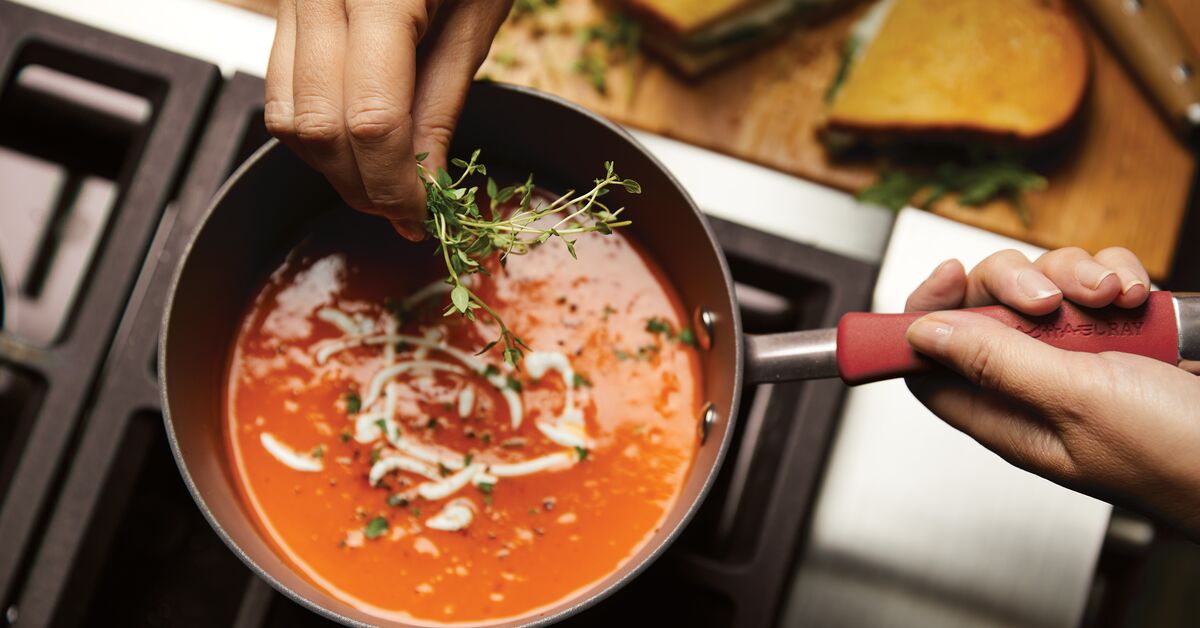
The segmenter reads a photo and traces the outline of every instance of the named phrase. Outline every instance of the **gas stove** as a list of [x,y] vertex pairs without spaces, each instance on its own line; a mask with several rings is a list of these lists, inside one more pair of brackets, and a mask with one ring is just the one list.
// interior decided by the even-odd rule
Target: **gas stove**
[[[225,80],[214,65],[0,1],[0,191],[0,270],[4,293],[0,322],[0,582],[0,605],[9,624],[36,626],[303,626],[328,624],[263,584],[224,546],[194,505],[174,465],[163,432],[154,360],[158,328],[170,276],[212,193],[239,163],[269,138],[262,126],[262,79],[242,73]],[[763,385],[744,394],[731,451],[714,491],[678,543],[644,575],[601,604],[567,622],[579,626],[656,621],[667,625],[767,627],[775,624],[792,577],[845,391],[838,381]],[[876,266],[714,218],[713,227],[730,263],[747,332],[765,333],[834,325],[841,313],[869,306]]]

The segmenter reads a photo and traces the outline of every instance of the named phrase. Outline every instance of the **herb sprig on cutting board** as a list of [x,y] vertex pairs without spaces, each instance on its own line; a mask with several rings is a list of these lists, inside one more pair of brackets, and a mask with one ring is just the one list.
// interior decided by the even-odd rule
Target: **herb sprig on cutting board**
[[[451,164],[462,171],[455,179],[442,167],[432,173],[423,163],[428,153],[417,155],[417,167],[426,187],[428,216],[424,224],[426,230],[438,243],[438,249],[445,262],[451,301],[443,315],[459,314],[475,321],[475,310],[485,311],[499,327],[499,336],[482,347],[481,355],[502,344],[504,362],[517,367],[528,345],[508,327],[498,313],[467,285],[464,279],[476,273],[489,274],[483,261],[497,252],[502,262],[510,255],[522,255],[555,237],[562,242],[572,257],[576,257],[575,244],[580,234],[596,232],[606,234],[631,223],[620,218],[623,207],[612,209],[600,199],[616,187],[637,195],[642,191],[638,182],[617,176],[612,162],[605,162],[603,177],[595,179],[591,188],[581,193],[570,190],[547,204],[535,205],[532,173],[523,184],[501,187],[489,176],[484,189],[489,200],[486,210],[477,204],[478,186],[468,184],[473,174],[487,176],[487,167],[479,162],[480,150],[476,149],[468,160],[452,159]],[[518,202],[510,212],[503,211],[503,206],[515,198]]]

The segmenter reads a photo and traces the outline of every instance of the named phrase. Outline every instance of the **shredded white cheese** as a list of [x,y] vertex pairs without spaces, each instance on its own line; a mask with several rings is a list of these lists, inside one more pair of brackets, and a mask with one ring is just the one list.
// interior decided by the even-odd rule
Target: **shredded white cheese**
[[456,452],[442,448],[440,452],[432,448],[427,447],[397,434],[394,438],[389,439],[389,443],[398,450],[410,456],[434,465],[440,465],[455,471],[463,468],[462,456]]
[[536,426],[549,440],[565,447],[579,447],[587,449],[591,448],[591,442],[586,433],[584,425],[580,422],[569,421],[560,416],[556,422],[537,421]]
[[275,458],[284,465],[297,471],[310,472],[318,472],[324,469],[323,461],[306,453],[301,453],[277,439],[271,434],[265,431],[260,433],[260,441],[264,448]]
[[[344,331],[345,337],[320,343],[315,350],[315,362],[323,364],[340,351],[363,346],[382,345],[385,366],[371,376],[362,399],[363,412],[354,418],[355,440],[365,444],[383,439],[396,450],[390,450],[369,468],[368,479],[374,487],[389,473],[399,470],[429,479],[417,486],[416,493],[426,500],[443,500],[469,485],[493,485],[501,479],[569,468],[582,459],[581,451],[591,445],[574,387],[575,373],[568,357],[560,352],[530,352],[525,358],[526,371],[536,380],[555,370],[564,382],[564,404],[558,415],[539,420],[536,427],[550,440],[566,449],[520,462],[489,464],[480,461],[467,465],[459,452],[404,437],[396,419],[399,385],[394,378],[409,372],[418,391],[432,382],[435,371],[466,375],[470,371],[482,375],[490,369],[487,362],[447,344],[444,334],[438,328],[427,329],[422,337],[398,333],[399,320],[387,315],[382,320],[383,333],[374,335],[375,323],[333,308],[322,308],[317,316]],[[425,522],[430,529],[459,530],[469,525],[475,514],[475,505],[463,497],[448,502],[442,511]],[[522,397],[507,384],[514,367],[504,364],[484,378],[501,393],[508,406],[513,429],[519,428],[523,419]],[[264,432],[263,445],[282,462],[297,470],[318,471],[324,468],[319,459],[296,452]],[[457,412],[464,419],[475,411],[478,391],[468,383],[457,394]],[[450,288],[439,282],[423,289],[409,301],[420,301]],[[457,363],[425,359],[434,350],[451,358]],[[395,347],[400,342],[417,348],[401,358]]]
[[441,479],[436,469],[425,463],[403,455],[392,455],[380,458],[370,469],[368,478],[371,486],[376,486],[384,476],[393,471],[400,470],[420,475],[437,482]]
[[451,475],[438,481],[422,483],[417,488],[418,494],[422,497],[431,501],[445,498],[466,486],[478,472],[482,471],[483,467],[478,464],[472,464]]
[[562,379],[565,387],[563,410],[551,421],[538,421],[537,427],[549,440],[565,447],[591,447],[586,433],[583,412],[576,404],[574,385],[575,373],[569,359],[561,352],[536,351],[529,354],[525,359],[526,369],[530,376],[538,380],[550,370],[556,370]]
[[[358,442],[364,444],[370,443],[382,437],[389,441],[394,440],[399,437],[399,429],[394,419],[396,411],[397,399],[396,383],[388,383],[386,389],[383,412],[379,414],[375,413],[364,413],[359,415],[355,422],[355,430],[354,439]],[[386,429],[386,433],[380,428],[380,421]]]
[[498,478],[490,474],[486,471],[476,474],[472,481],[473,484],[477,486],[487,484],[495,485],[498,481]]
[[[475,356],[448,345],[444,341],[433,336],[422,337],[400,334],[385,334],[370,337],[360,336],[326,341],[318,344],[315,354],[316,364],[324,364],[335,354],[341,351],[362,346],[404,342],[419,349],[413,353],[412,362],[424,362],[425,350],[433,350],[445,353],[477,373],[483,373],[489,364]],[[512,427],[516,429],[520,426],[523,416],[523,409],[520,396],[507,386],[507,380],[503,373],[512,373],[512,367],[506,363],[499,367],[502,374],[493,374],[485,379],[502,394],[509,409]],[[373,398],[369,395],[364,401],[367,407],[373,402]]]
[[464,387],[459,394],[457,408],[458,414],[461,418],[465,418],[469,417],[474,407],[475,393],[474,389],[469,385]]
[[370,383],[363,401],[364,405],[371,406],[379,397],[385,384],[398,375],[408,371],[423,369],[431,371],[442,371],[465,375],[465,371],[461,367],[444,362],[428,360],[414,360],[395,364],[385,368],[374,375]]
[[426,527],[437,530],[452,531],[464,529],[472,522],[475,512],[475,505],[467,498],[457,498],[447,503],[441,512],[425,521]]
[[572,452],[562,451],[515,463],[490,464],[487,470],[491,475],[498,477],[516,477],[551,470],[565,469],[571,466],[578,460],[578,456]]
[[443,280],[437,280],[425,286],[413,293],[402,302],[405,306],[410,308],[428,299],[438,295],[447,294],[452,290],[452,286]]
[[[384,327],[385,335],[397,335],[399,330],[399,322],[394,316],[388,316],[385,320]],[[387,364],[393,364],[395,361],[396,350],[395,349],[395,343],[384,343],[384,358]]]
[[358,323],[349,315],[335,308],[327,307],[319,309],[316,315],[319,319],[329,323],[340,329],[343,333],[353,335],[358,335],[366,333]]

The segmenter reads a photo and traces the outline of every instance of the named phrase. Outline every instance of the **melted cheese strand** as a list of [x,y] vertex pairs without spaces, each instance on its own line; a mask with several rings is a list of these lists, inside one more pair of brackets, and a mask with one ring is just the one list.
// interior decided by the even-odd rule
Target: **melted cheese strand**
[[498,482],[498,478],[490,474],[486,471],[476,474],[472,481],[473,484],[477,486],[484,484],[489,484],[494,485]]
[[397,434],[394,439],[389,439],[390,444],[401,452],[418,459],[432,464],[444,466],[448,469],[456,471],[463,468],[462,456],[454,451],[454,458],[447,457]]
[[[399,330],[399,322],[394,316],[388,316],[385,321],[384,327],[385,335],[397,335]],[[394,364],[396,355],[395,343],[384,343],[384,358],[387,364]]]
[[[390,441],[399,438],[399,428],[394,419],[397,402],[397,385],[393,382],[388,382],[384,398],[384,407],[382,414],[364,413],[355,420],[355,433],[354,437],[357,442],[364,444],[370,443],[382,437]],[[380,429],[379,421],[383,421],[386,432]]]
[[551,441],[565,447],[591,448],[591,441],[587,436],[584,426],[576,423],[560,420],[553,423],[542,421],[536,423],[537,428]]
[[432,480],[437,481],[441,479],[436,469],[425,463],[403,455],[391,455],[380,458],[371,468],[368,477],[370,486],[375,486],[387,474],[395,470],[401,470],[420,475]]
[[463,529],[469,526],[474,518],[475,506],[468,498],[457,498],[447,503],[441,512],[425,521],[425,526],[431,529],[447,531],[455,531]]
[[459,395],[457,409],[460,418],[468,418],[474,408],[475,394],[474,389],[469,386],[465,386]]
[[454,474],[435,482],[428,482],[418,485],[417,490],[420,496],[431,501],[442,499],[456,492],[466,486],[474,477],[478,473],[484,469],[480,464],[471,464]]
[[578,456],[572,452],[562,451],[516,463],[494,464],[488,466],[487,473],[497,477],[517,477],[550,470],[558,470],[568,468],[578,461]]
[[430,298],[443,294],[447,294],[452,290],[452,286],[443,280],[436,280],[413,293],[402,301],[405,306],[410,308]]
[[359,335],[365,333],[359,324],[354,321],[349,315],[335,308],[329,307],[325,307],[317,311],[316,315],[319,319],[329,323],[340,329],[343,333],[353,335]]
[[562,352],[532,352],[525,358],[526,368],[530,376],[538,380],[550,370],[556,370],[563,380],[565,392],[564,406],[560,414],[551,421],[540,421],[535,425],[549,440],[565,447],[590,447],[590,441],[587,436],[582,410],[576,406],[574,385],[575,373],[569,359]]
[[[360,336],[327,341],[319,344],[319,348],[315,353],[315,359],[318,364],[324,364],[333,355],[341,351],[361,346],[402,342],[424,349],[430,349],[446,353],[476,372],[483,373],[489,364],[477,357],[445,344],[441,341],[434,341],[427,338],[402,334],[388,334],[366,337]],[[523,419],[523,406],[520,396],[508,387],[506,378],[498,373],[485,379],[500,392],[509,408],[511,421],[513,429],[519,428]],[[505,364],[499,368],[504,372],[512,372],[512,366]],[[573,399],[573,394],[568,385],[569,401]],[[370,406],[370,400],[365,405]]]
[[296,471],[309,472],[318,472],[323,470],[324,466],[322,461],[308,454],[299,452],[275,438],[272,434],[264,431],[260,433],[260,442],[267,451],[281,463]]
[[415,360],[400,363],[390,366],[381,370],[374,375],[368,388],[367,393],[363,399],[363,404],[369,407],[377,400],[385,384],[394,377],[402,373],[418,369],[426,369],[432,371],[445,371],[462,375],[466,374],[465,370],[458,366],[439,361],[425,360]]

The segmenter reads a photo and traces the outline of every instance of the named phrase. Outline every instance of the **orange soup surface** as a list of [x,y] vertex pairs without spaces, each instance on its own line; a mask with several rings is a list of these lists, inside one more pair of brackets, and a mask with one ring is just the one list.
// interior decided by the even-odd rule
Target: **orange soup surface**
[[698,359],[677,298],[654,264],[625,235],[586,234],[576,243],[577,262],[554,240],[502,265],[490,259],[491,276],[473,275],[471,286],[530,347],[517,370],[504,364],[500,348],[476,355],[498,332],[490,317],[442,316],[449,299],[442,256],[429,245],[406,244],[376,221],[332,215],[323,217],[264,284],[244,316],[228,365],[225,422],[230,464],[244,501],[263,533],[295,569],[339,599],[381,618],[428,624],[475,623],[533,616],[610,574],[646,543],[675,503],[696,452],[700,392]]

